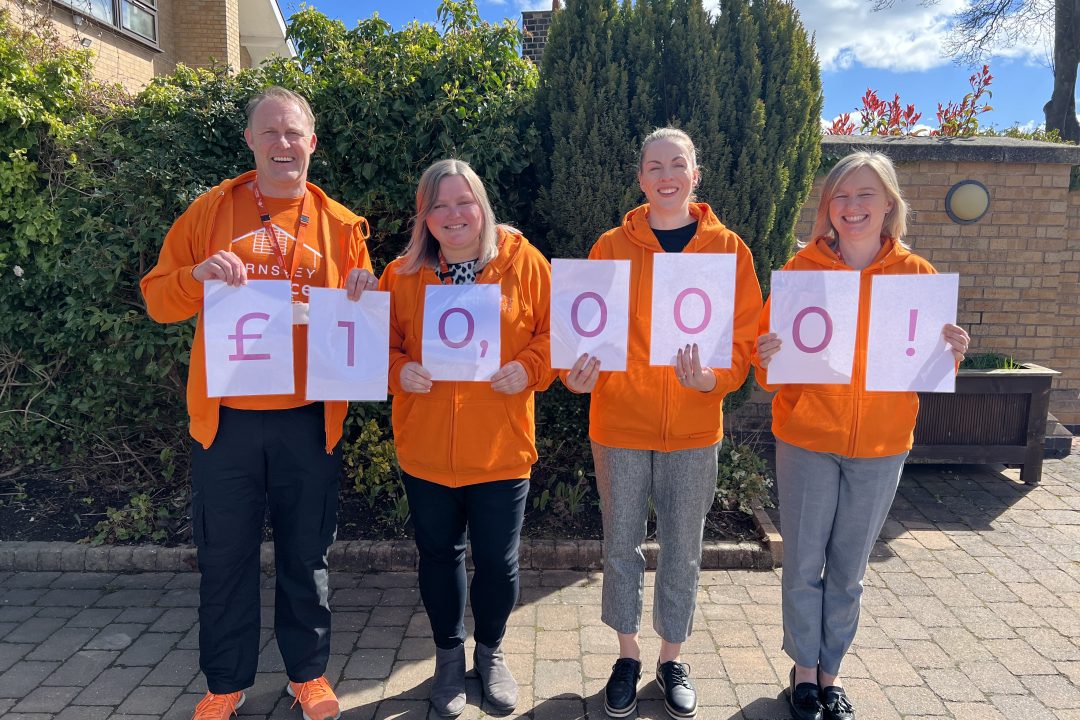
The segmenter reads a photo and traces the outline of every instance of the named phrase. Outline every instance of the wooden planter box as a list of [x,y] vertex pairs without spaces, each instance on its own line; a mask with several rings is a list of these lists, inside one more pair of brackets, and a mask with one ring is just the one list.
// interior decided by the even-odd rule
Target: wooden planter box
[[1002,463],[1021,466],[1021,481],[1036,485],[1041,479],[1050,390],[1053,377],[1061,373],[1035,364],[1026,364],[1017,370],[959,370],[955,393],[920,393],[920,408],[914,433],[914,446],[909,457],[915,461],[957,463]]

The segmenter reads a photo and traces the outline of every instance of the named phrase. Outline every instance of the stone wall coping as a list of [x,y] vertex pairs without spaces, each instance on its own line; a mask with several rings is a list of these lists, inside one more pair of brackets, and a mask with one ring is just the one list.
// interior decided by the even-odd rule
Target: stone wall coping
[[1080,165],[1080,146],[1004,137],[978,137],[949,138],[893,136],[845,135],[824,135],[822,139],[822,152],[825,157],[839,157],[858,150],[872,150],[886,153],[894,162],[941,161],[977,162],[1036,163]]
[[[90,546],[82,543],[34,541],[0,541],[0,572],[36,571],[43,572],[197,572],[197,551],[193,546],[123,545]],[[329,550],[330,571],[343,572],[415,571],[419,565],[415,545],[411,539],[376,541],[364,540],[335,542]],[[564,540],[523,538],[520,547],[520,565],[523,570],[573,570],[600,569],[602,565],[602,543],[598,540]],[[766,569],[778,566],[779,552],[764,542],[707,542],[703,544],[701,568],[706,570],[725,569]],[[262,570],[268,574],[274,572],[274,545],[269,542],[261,544],[260,558]],[[643,545],[648,569],[655,569],[660,546],[653,541]]]

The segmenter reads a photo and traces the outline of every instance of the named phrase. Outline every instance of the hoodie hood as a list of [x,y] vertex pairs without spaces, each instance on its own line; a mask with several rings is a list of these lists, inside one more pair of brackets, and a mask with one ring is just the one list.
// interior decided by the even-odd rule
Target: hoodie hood
[[[628,212],[624,217],[621,227],[628,238],[637,245],[658,252],[663,252],[662,248],[648,221],[650,205],[644,204]],[[697,232],[684,251],[693,252],[708,242],[711,235],[727,229],[706,203],[690,203],[689,212],[698,222]]]
[[[819,266],[823,269],[833,269],[841,267],[847,267],[839,258],[831,246],[832,239],[827,237],[818,237],[797,253],[798,256]],[[878,271],[901,262],[912,255],[911,251],[903,246],[896,238],[884,237],[878,253],[865,270],[877,269]]]
[[520,233],[506,225],[497,226],[499,249],[496,257],[485,266],[482,272],[482,276],[486,282],[489,278],[497,283],[513,266],[527,241]]

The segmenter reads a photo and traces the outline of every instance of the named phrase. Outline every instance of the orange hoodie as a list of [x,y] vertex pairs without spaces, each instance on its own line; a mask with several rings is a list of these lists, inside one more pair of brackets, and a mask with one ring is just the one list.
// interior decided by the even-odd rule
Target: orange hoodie
[[[787,384],[772,386],[765,383],[766,373],[754,354],[755,375],[759,385],[768,392],[777,391],[772,402],[772,431],[778,439],[804,449],[853,457],[873,458],[895,455],[912,449],[913,433],[919,405],[917,393],[869,391],[865,389],[866,352],[868,339],[872,277],[876,275],[931,274],[937,272],[929,262],[911,252],[893,239],[884,240],[878,255],[861,273],[855,356],[851,383],[845,384]],[[827,238],[818,238],[796,254],[784,267],[785,271],[853,270],[841,262],[831,249]],[[770,305],[767,301],[760,316],[759,335],[769,333]]]
[[[691,203],[690,212],[698,221],[698,230],[682,252],[687,253],[736,253],[736,285],[731,368],[713,370],[717,383],[709,394],[683,387],[676,379],[673,367],[650,365],[650,327],[651,323],[653,256],[664,251],[648,223],[649,205],[643,205],[627,213],[621,226],[602,235],[590,250],[589,259],[630,259],[631,265],[627,370],[623,372],[602,372],[592,394],[590,413],[590,438],[603,445],[620,448],[667,451],[706,447],[723,439],[722,406],[724,395],[740,387],[747,376],[762,299],[750,251],[738,235],[724,226],[706,203]],[[565,382],[567,371],[559,373]]]
[[427,267],[412,275],[399,274],[401,259],[390,262],[381,279],[380,289],[391,291],[389,387],[393,394],[392,421],[399,465],[410,475],[452,488],[492,481],[528,477],[538,456],[535,447],[534,392],[546,389],[551,384],[549,324],[550,298],[550,264],[524,237],[499,227],[501,251],[480,273],[476,282],[501,285],[501,366],[517,359],[528,374],[527,388],[512,396],[493,391],[489,382],[434,381],[429,394],[407,393],[400,384],[401,369],[409,362],[422,362],[423,317],[426,286],[442,284],[433,268]]
[[[191,436],[206,449],[213,443],[218,427],[220,399],[207,397],[202,310],[204,285],[192,277],[192,268],[219,250],[228,249],[233,229],[233,210],[232,191],[237,186],[255,180],[255,172],[251,171],[231,180],[227,180],[196,199],[167,233],[156,265],[140,282],[149,317],[161,323],[180,322],[199,314],[190,354],[187,387],[187,400]],[[327,196],[321,189],[308,182],[308,191],[315,194],[322,209],[314,223],[324,261],[326,287],[342,287],[349,272],[356,267],[372,269],[366,244],[367,222]],[[341,437],[348,403],[328,400],[325,404],[326,451],[330,453]],[[306,343],[306,326],[294,326],[294,343]]]

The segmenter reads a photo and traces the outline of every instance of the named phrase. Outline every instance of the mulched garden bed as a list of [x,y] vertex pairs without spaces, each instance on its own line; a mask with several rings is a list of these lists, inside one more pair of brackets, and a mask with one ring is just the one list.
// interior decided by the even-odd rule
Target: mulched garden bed
[[[30,474],[9,471],[7,477],[0,477],[0,541],[80,541],[96,537],[96,525],[107,518],[106,508],[126,508],[134,492],[143,492],[142,488],[104,487],[89,487],[60,475],[40,473]],[[534,509],[531,494],[526,511],[523,535],[535,538],[598,539],[602,537],[601,519],[594,494],[588,498],[576,515],[544,513]],[[343,482],[339,515],[338,540],[379,539],[408,536],[408,530],[391,528],[354,492],[349,484]],[[190,525],[186,506],[185,490],[178,490],[173,498],[163,490],[157,490],[158,495],[151,495],[154,507],[177,507],[165,520],[146,519],[167,533],[161,543],[167,545],[186,544],[190,538]],[[715,506],[707,518],[705,535],[708,540],[753,540],[758,537],[751,517],[737,511],[724,511]],[[144,536],[131,542],[149,542]]]

